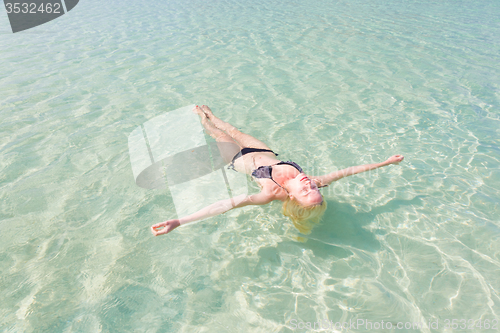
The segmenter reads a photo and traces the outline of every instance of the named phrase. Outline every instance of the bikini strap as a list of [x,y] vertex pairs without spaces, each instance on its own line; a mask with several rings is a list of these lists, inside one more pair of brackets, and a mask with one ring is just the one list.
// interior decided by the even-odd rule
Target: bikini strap
[[279,165],[289,165],[295,168],[300,172],[298,173],[302,173],[303,171],[301,167],[296,163],[292,161],[282,161],[276,164]]

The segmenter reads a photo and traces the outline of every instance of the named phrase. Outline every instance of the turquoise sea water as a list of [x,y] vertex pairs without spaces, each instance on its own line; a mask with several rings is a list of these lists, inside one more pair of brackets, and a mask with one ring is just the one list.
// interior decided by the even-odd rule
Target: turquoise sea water
[[[4,10],[0,18],[0,332],[294,332],[315,331],[295,328],[316,321],[348,322],[360,320],[385,323],[384,330],[362,326],[341,330],[352,332],[444,332],[451,319],[466,320],[467,332],[490,331],[470,326],[471,321],[500,320],[500,2],[491,0],[467,1],[358,1],[106,1],[82,0],[70,13],[34,29],[12,35]],[[281,215],[279,203],[235,210],[154,239],[149,230],[150,225],[177,216],[169,190],[144,190],[134,183],[126,139],[133,129],[160,114],[191,104],[209,104],[216,115],[268,143],[284,159],[292,159],[313,175],[351,166],[382,161],[394,154],[404,154],[402,164],[343,179],[323,191],[329,206],[322,223],[300,242],[291,223]],[[386,329],[388,324],[423,322],[424,328]]]

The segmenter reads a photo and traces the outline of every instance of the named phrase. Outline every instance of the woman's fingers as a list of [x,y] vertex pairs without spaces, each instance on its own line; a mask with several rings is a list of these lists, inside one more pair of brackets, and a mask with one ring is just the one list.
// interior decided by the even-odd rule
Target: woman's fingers
[[394,164],[399,164],[399,162],[400,162],[405,158],[403,157],[405,156],[397,154],[399,155],[394,155],[392,156],[388,159],[389,163]]
[[157,234],[157,231],[155,230],[155,226],[151,226],[151,231],[154,236],[158,235]]
[[155,224],[156,225],[151,226],[151,230],[154,235],[156,236],[165,234],[171,231],[180,225],[179,220],[173,219],[174,220],[169,220]]
[[168,221],[163,221],[165,222],[161,222],[154,225],[151,227],[154,229],[161,227],[165,227],[167,225]]
[[[168,228],[165,226],[159,226],[160,222],[159,224],[153,225],[151,228],[151,230],[154,236],[156,236],[164,234],[168,232]],[[158,228],[160,228],[163,227],[163,229],[158,230]]]
[[398,164],[405,158],[401,155],[393,155],[391,159],[393,160],[393,164]]
[[[167,232],[168,232],[167,227],[169,221],[164,221],[151,226],[151,230],[153,234],[154,235],[156,236],[161,235]],[[159,228],[163,228],[164,229],[162,229]]]
[[164,229],[157,231],[154,232],[155,237],[156,236],[165,234],[169,232],[168,228],[164,228]]

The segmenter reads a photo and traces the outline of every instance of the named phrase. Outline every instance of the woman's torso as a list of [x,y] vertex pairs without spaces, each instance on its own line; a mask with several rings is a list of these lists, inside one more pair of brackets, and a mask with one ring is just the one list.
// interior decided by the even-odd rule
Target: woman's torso
[[284,201],[288,195],[285,190],[281,187],[284,181],[290,177],[294,177],[300,172],[292,166],[284,164],[285,165],[276,165],[282,161],[279,161],[272,152],[252,152],[244,155],[234,161],[234,167],[237,171],[251,175],[254,170],[264,166],[272,166],[272,179],[268,178],[260,178],[252,177],[261,186],[261,191],[267,193],[272,196],[273,200],[279,200]]

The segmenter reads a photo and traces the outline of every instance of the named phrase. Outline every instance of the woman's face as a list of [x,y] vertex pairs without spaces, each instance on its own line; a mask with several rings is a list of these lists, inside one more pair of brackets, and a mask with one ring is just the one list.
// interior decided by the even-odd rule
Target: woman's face
[[295,178],[290,179],[287,183],[287,189],[288,189],[290,198],[296,200],[301,206],[307,207],[317,205],[323,203],[323,198],[319,190],[314,181],[311,180],[308,176],[303,173],[299,173]]

